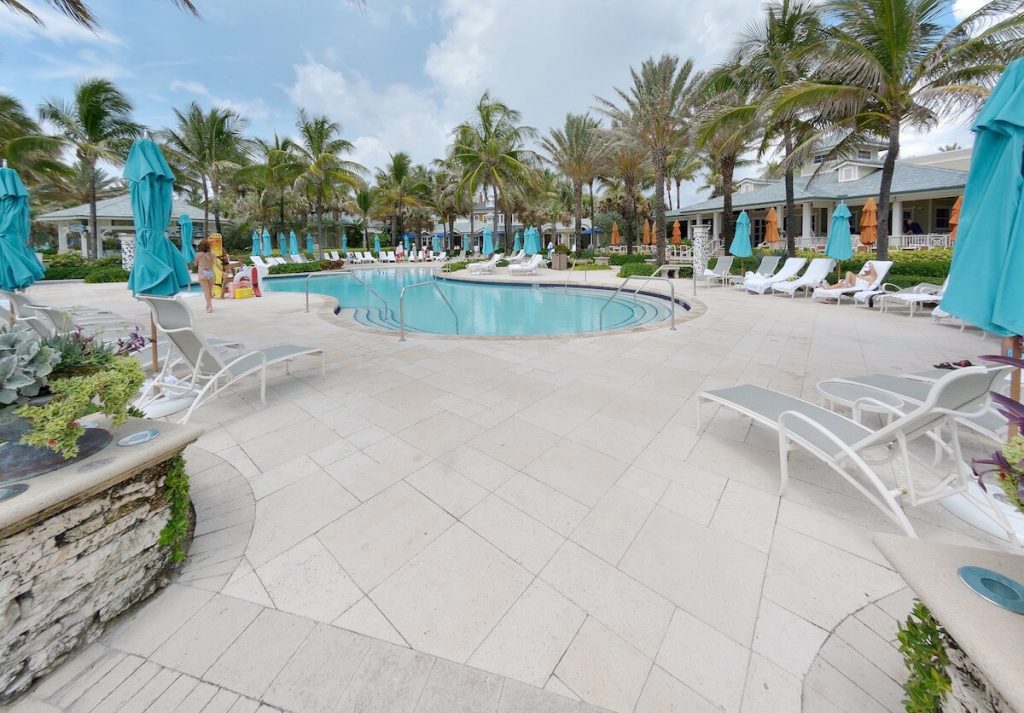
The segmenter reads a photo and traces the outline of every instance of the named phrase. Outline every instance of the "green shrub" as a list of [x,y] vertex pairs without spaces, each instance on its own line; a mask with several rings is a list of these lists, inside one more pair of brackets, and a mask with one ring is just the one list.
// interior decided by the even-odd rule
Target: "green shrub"
[[52,268],[57,267],[61,268],[68,267],[83,266],[85,262],[81,255],[77,253],[71,253],[57,254],[53,255],[47,259],[48,266]]
[[621,266],[631,263],[642,263],[651,257],[643,253],[616,253],[609,256],[609,265]]
[[92,269],[97,269],[111,267],[115,267],[122,268],[122,262],[120,257],[115,256],[113,257],[104,257],[87,263],[88,267]]
[[100,267],[102,268],[90,270],[84,277],[84,282],[90,284],[103,283],[126,282],[129,278],[129,272],[120,267]]
[[342,260],[337,261],[324,259],[319,261],[320,268],[325,271],[334,270],[340,270],[344,265],[344,261]]
[[69,266],[48,267],[45,271],[43,280],[54,280],[83,279],[92,271],[85,265]]
[[318,272],[322,270],[321,262],[317,261],[306,263],[289,263],[274,265],[269,268],[269,275],[291,274],[313,272]]
[[450,262],[446,264],[447,271],[452,272],[465,269],[469,262],[467,261],[462,261],[458,262]]
[[611,265],[604,265],[585,263],[579,264],[572,267],[572,271],[590,271],[611,270]]
[[648,276],[652,275],[658,269],[657,265],[646,263],[631,262],[621,267],[618,276],[623,278],[635,275]]
[[503,260],[499,260],[496,264],[496,267],[508,267],[509,263],[508,260],[507,260],[501,259]]
[[947,671],[950,661],[944,643],[945,632],[922,602],[916,601],[913,609],[905,621],[899,624],[898,631],[899,649],[904,658],[904,663],[910,674],[904,686],[906,697],[903,702],[908,713],[937,713],[942,710],[942,704],[951,688],[951,681]]
[[569,245],[560,244],[554,248],[554,252],[560,254],[564,254],[568,255],[571,251]]
[[177,562],[184,559],[186,554],[184,545],[189,523],[189,478],[185,471],[185,463],[183,455],[179,454],[170,460],[168,471],[165,477],[165,487],[170,503],[170,517],[159,536],[158,544],[171,548],[171,560]]

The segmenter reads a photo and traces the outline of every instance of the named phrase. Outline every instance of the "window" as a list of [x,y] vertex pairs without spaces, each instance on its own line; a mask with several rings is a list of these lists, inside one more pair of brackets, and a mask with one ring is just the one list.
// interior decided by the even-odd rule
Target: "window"
[[818,154],[814,154],[813,159],[813,163],[816,165],[824,163],[828,154],[820,153]]
[[869,160],[873,157],[869,150],[858,150],[857,154],[857,158],[861,160]]
[[937,207],[935,210],[935,228],[938,229],[947,230],[951,227],[949,222],[951,215],[951,209],[947,207]]
[[853,181],[858,179],[858,171],[856,166],[844,166],[840,171],[838,181],[841,182],[846,182]]

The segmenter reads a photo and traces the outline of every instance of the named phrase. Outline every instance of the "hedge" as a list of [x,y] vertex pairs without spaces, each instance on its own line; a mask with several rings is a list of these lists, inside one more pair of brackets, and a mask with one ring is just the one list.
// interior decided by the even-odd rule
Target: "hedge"
[[651,258],[649,255],[642,253],[615,253],[609,256],[609,265],[621,266],[630,263],[642,263]]
[[109,266],[91,270],[84,278],[84,282],[89,284],[102,283],[127,282],[129,278],[129,272],[118,266]]
[[272,265],[268,271],[270,275],[291,274],[299,273],[318,272],[322,270],[322,266],[320,261],[313,261],[304,263],[288,263]]
[[648,276],[653,275],[659,266],[653,264],[636,262],[631,262],[622,266],[617,275],[623,278],[635,275]]

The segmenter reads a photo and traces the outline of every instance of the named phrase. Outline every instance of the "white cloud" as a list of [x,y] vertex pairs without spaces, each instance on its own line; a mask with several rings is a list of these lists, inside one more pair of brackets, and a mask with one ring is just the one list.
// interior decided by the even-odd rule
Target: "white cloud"
[[124,45],[123,40],[111,32],[101,29],[95,32],[83,27],[64,15],[38,3],[28,1],[22,3],[27,7],[41,20],[42,24],[36,22],[24,15],[5,8],[0,8],[0,34],[23,39],[41,38],[57,44],[84,43],[108,46],[113,44]]
[[259,97],[248,100],[240,100],[216,96],[202,83],[198,81],[174,79],[168,84],[171,92],[182,92],[195,95],[208,100],[211,105],[232,110],[248,120],[261,120],[267,118],[270,113],[267,105],[264,99]]
[[79,80],[98,77],[112,80],[135,76],[123,63],[111,57],[101,56],[96,50],[87,48],[79,50],[72,56],[55,56],[47,54],[40,55],[46,65],[35,70],[32,75],[39,79],[47,80],[68,79]]
[[342,124],[343,133],[346,137],[357,136],[352,140],[356,148],[351,158],[372,169],[387,163],[390,153],[407,150],[415,162],[426,162],[443,154],[454,122],[446,121],[440,108],[428,92],[398,83],[376,88],[362,75],[333,68],[310,57],[304,63],[294,66],[296,81],[286,92],[296,107],[303,107],[310,112],[327,114]]
[[405,22],[411,25],[416,25],[417,19],[415,12],[411,6],[407,4],[401,6],[400,13]]
[[985,6],[991,0],[954,0],[952,10],[957,22],[961,20]]

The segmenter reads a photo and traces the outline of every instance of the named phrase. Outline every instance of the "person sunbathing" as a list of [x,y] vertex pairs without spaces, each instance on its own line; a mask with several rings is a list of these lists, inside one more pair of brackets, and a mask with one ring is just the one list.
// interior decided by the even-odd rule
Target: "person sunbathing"
[[858,275],[849,270],[843,279],[838,281],[834,284],[830,284],[824,280],[821,287],[825,289],[838,289],[851,288],[866,289],[878,281],[878,275],[875,269],[873,261],[867,261]]

